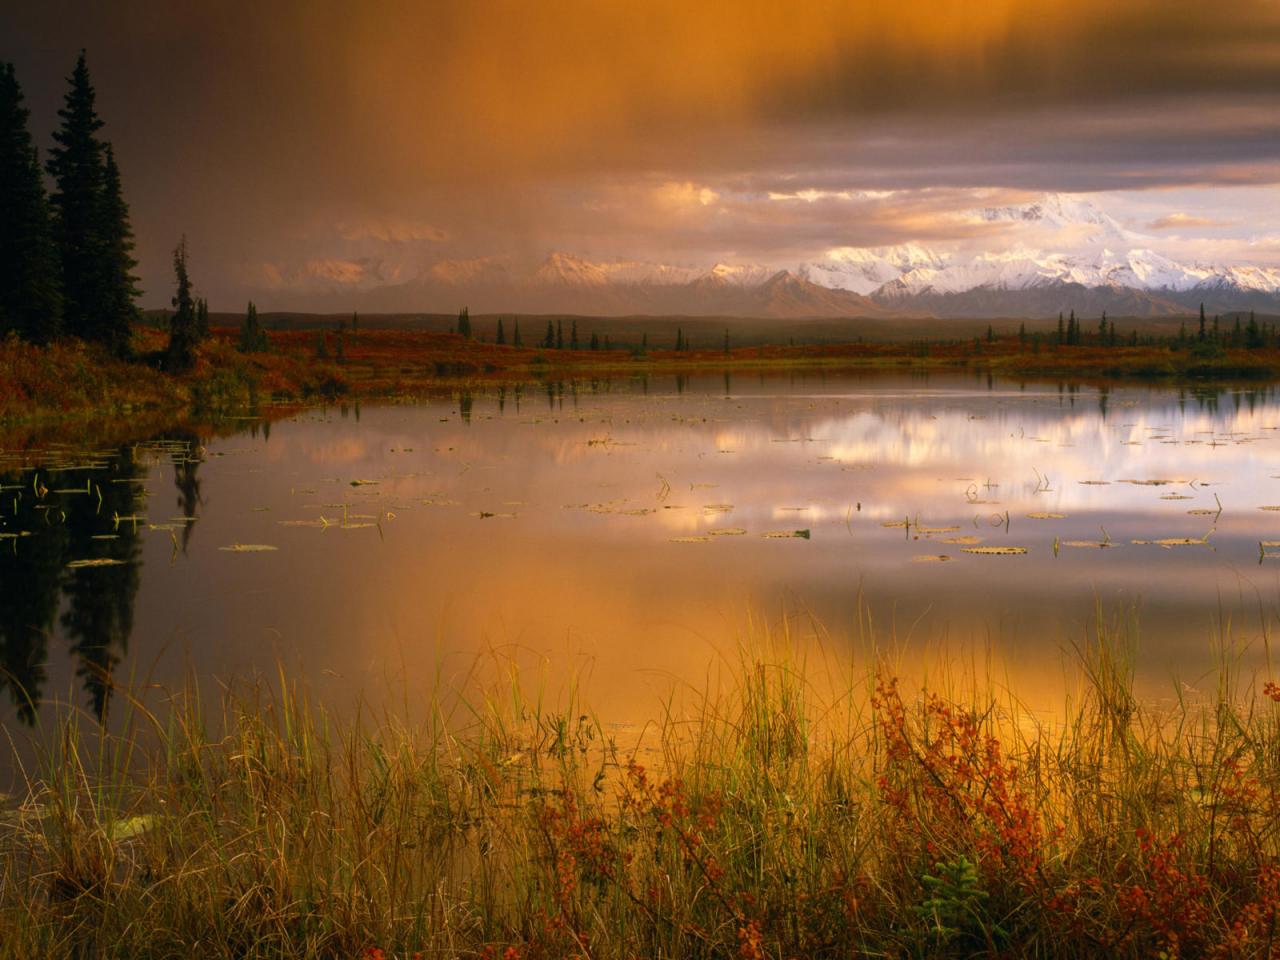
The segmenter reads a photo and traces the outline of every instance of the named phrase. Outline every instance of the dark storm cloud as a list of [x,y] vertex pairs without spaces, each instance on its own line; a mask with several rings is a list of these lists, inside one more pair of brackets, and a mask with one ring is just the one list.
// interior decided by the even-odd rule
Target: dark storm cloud
[[[214,299],[243,294],[238,278],[262,263],[403,252],[418,259],[499,251],[532,252],[577,241],[631,256],[671,249],[710,256],[947,234],[955,225],[907,214],[897,220],[839,202],[797,205],[751,202],[770,191],[993,187],[1026,190],[1114,190],[1195,184],[1274,183],[1280,175],[1280,5],[1262,0],[1209,4],[1172,0],[949,0],[777,3],[660,1],[648,3],[380,2],[53,3],[7,4],[0,12],[0,58],[16,61],[44,145],[76,50],[87,47],[108,135],[118,149],[133,207],[149,303],[164,302],[168,250],[181,232],[189,233],[200,280]],[[702,203],[677,207],[657,189],[664,182],[710,188],[720,197],[714,218]]]

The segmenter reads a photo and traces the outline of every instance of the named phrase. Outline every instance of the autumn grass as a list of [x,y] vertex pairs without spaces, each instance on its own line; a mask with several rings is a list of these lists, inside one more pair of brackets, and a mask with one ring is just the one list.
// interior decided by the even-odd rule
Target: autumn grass
[[286,683],[244,688],[211,705],[189,692],[151,708],[117,695],[126,716],[110,735],[72,714],[42,732],[45,751],[0,831],[0,957],[849,957],[853,956],[1262,957],[1280,955],[1280,692],[1269,680],[1240,677],[1225,657],[1215,695],[1157,710],[1136,700],[1123,643],[1103,630],[1078,651],[1079,694],[1061,717],[1035,717],[996,686],[942,673],[924,690],[894,679],[886,666],[863,673],[810,661],[790,648],[745,649],[727,688],[683,691],[640,739],[659,750],[639,755],[636,741],[613,740],[585,704],[524,694],[517,678],[473,692],[441,689],[412,724],[402,716],[335,719]]
[[684,350],[557,350],[484,343],[452,334],[405,330],[328,331],[322,356],[319,330],[271,331],[266,353],[242,354],[236,348],[237,330],[219,328],[198,348],[194,368],[176,375],[158,369],[166,335],[148,326],[134,330],[134,362],[115,360],[100,349],[70,340],[39,348],[11,339],[0,343],[0,425],[105,420],[161,411],[175,417],[202,417],[302,403],[350,399],[402,400],[521,382],[618,379],[644,376],[744,372],[918,373],[968,371],[1019,379],[1050,378],[1099,383],[1111,380],[1273,380],[1280,375],[1280,349],[1173,349],[1167,346],[1041,346],[1006,335],[990,341],[959,340],[930,343],[879,342]]

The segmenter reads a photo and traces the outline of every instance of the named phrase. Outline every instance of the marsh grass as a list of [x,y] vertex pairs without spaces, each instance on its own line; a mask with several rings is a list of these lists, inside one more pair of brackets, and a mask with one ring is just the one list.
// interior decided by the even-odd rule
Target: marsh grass
[[517,672],[462,693],[448,688],[411,711],[337,719],[312,703],[286,678],[227,691],[217,703],[202,702],[194,687],[151,708],[122,690],[115,701],[125,713],[110,734],[71,712],[40,733],[45,750],[0,828],[0,951],[4,957],[624,957],[1079,956],[1276,956],[1280,891],[1280,691],[1268,678],[1244,677],[1224,651],[1215,692],[1194,703],[1180,696],[1156,709],[1137,699],[1126,625],[1101,623],[1074,652],[1079,687],[1059,716],[1032,715],[982,669],[935,672],[909,689],[888,660],[860,672],[782,641],[743,648],[724,681],[672,695],[638,739],[658,749],[642,754],[595,717],[573,688],[558,698],[524,690]]

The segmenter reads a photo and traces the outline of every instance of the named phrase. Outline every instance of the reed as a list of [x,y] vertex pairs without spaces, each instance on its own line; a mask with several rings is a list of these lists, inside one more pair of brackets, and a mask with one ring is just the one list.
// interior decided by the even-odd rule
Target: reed
[[897,679],[885,660],[864,671],[804,654],[788,640],[742,647],[727,681],[673,697],[642,736],[660,750],[641,755],[633,742],[617,742],[572,691],[557,699],[523,689],[518,675],[468,691],[444,689],[420,710],[337,718],[312,703],[287,679],[228,691],[218,703],[203,702],[193,688],[151,707],[121,691],[116,701],[127,714],[107,733],[70,712],[41,734],[45,752],[26,774],[25,793],[0,825],[0,957],[451,957],[518,958],[966,956],[1270,957],[1280,955],[1280,689],[1266,677],[1245,677],[1224,653],[1215,692],[1195,703],[1180,695],[1158,709],[1136,698],[1123,624],[1101,625],[1074,652],[1081,687],[1061,716],[1032,715],[992,678],[933,673],[925,687]]

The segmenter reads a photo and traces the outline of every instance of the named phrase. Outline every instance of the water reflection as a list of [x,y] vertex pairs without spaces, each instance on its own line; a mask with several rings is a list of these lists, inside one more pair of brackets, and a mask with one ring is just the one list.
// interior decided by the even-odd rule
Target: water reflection
[[[1259,613],[1280,597],[1280,560],[1260,556],[1259,541],[1279,539],[1280,507],[1280,401],[1274,387],[1151,389],[1110,385],[1005,383],[982,376],[879,378],[715,373],[702,376],[511,386],[408,406],[316,410],[220,439],[176,428],[136,445],[85,454],[57,448],[20,464],[0,459],[0,666],[14,715],[30,723],[40,700],[76,684],[78,697],[99,715],[108,710],[112,678],[176,650],[157,678],[172,683],[184,657],[202,677],[269,671],[278,657],[324,692],[340,697],[393,677],[426,684],[454,662],[490,648],[519,649],[550,664],[591,662],[594,681],[618,714],[644,710],[637,675],[696,679],[715,650],[763,623],[774,630],[795,610],[827,626],[829,641],[844,650],[867,615],[907,659],[925,645],[980,642],[1033,702],[1063,647],[1077,638],[1097,609],[1140,611],[1147,669],[1179,673],[1190,685],[1212,660],[1217,610],[1250,611],[1230,624],[1235,635],[1261,629]],[[1019,548],[1026,553],[972,553],[969,548]]]
[[[63,450],[61,459],[0,475],[0,504],[4,513],[0,547],[0,688],[6,688],[18,720],[30,724],[45,690],[50,643],[58,627],[88,705],[96,716],[105,718],[117,667],[128,651],[141,575],[143,531],[163,529],[172,532],[175,551],[187,552],[200,505],[199,438],[191,431],[171,431],[152,441],[79,456]],[[144,515],[146,500],[143,479],[149,464],[167,456],[173,468],[181,517],[170,523],[154,523]]]

